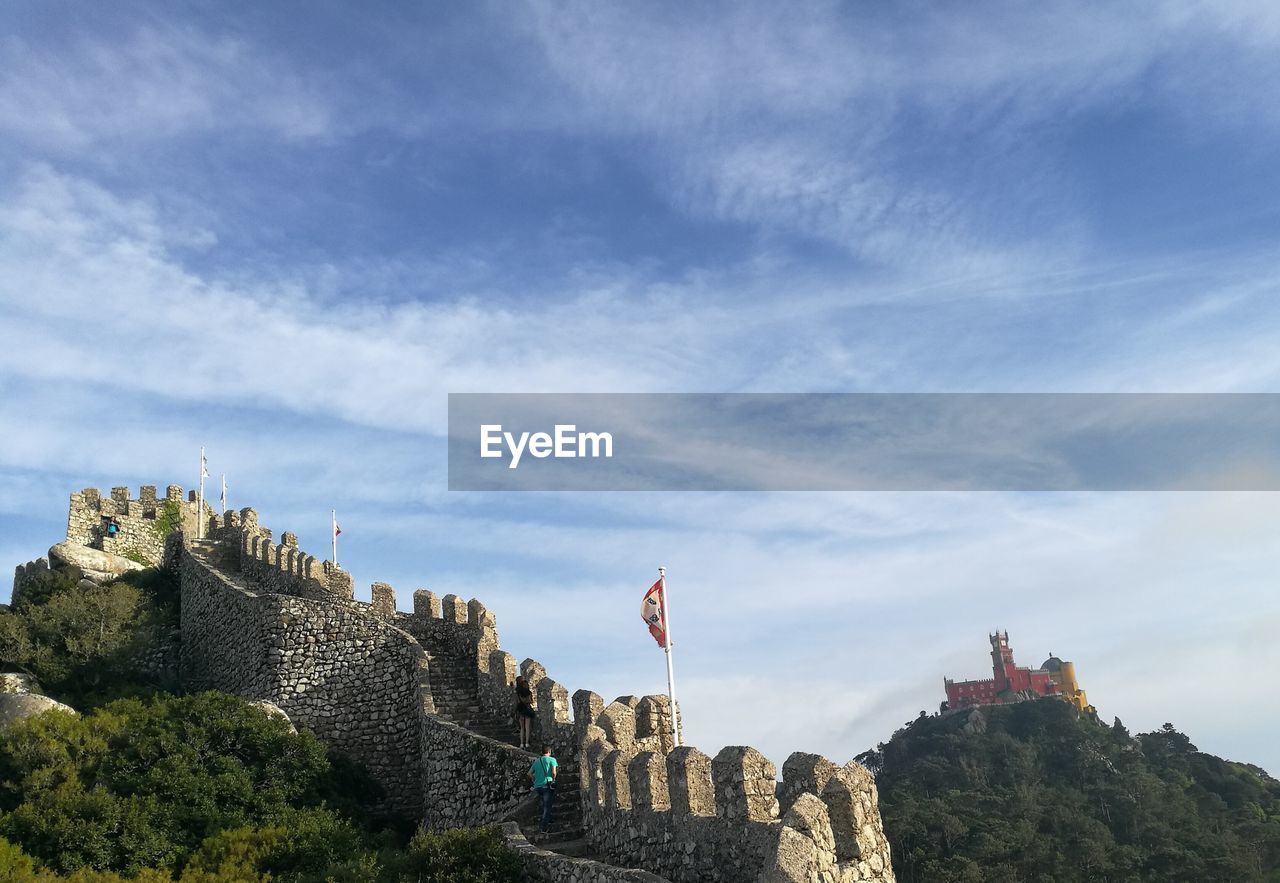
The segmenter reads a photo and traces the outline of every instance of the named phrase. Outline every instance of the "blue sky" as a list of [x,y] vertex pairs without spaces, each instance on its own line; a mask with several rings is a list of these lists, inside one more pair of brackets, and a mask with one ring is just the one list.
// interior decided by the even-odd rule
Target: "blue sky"
[[366,596],[371,580],[479,597],[496,611],[504,645],[567,684],[611,695],[661,691],[665,669],[635,612],[659,562],[670,568],[687,733],[702,748],[751,743],[781,763],[792,750],[819,750],[843,761],[942,699],[941,678],[983,675],[988,631],[1005,627],[1021,662],[1070,657],[1102,714],[1143,730],[1173,720],[1204,749],[1279,769],[1276,703],[1257,702],[1277,656],[1280,501],[1270,494],[464,494],[445,491],[445,412],[447,392],[1280,391],[1278,12],[1263,3],[1065,4],[347,4],[9,4],[0,29],[0,564],[29,560],[63,535],[67,493],[84,486],[192,483],[201,443],[237,505],[255,504],[266,524],[323,551],[330,507],[342,513],[344,558]]

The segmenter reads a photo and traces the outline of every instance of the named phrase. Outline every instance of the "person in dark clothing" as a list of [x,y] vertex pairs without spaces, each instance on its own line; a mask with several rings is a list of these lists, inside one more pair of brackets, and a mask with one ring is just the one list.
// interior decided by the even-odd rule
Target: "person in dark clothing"
[[532,703],[533,695],[526,678],[518,676],[515,683],[516,705],[516,711],[519,730],[520,748],[525,749],[530,748],[530,743],[532,723],[535,713]]
[[542,810],[539,832],[548,833],[552,819],[554,786],[558,770],[558,762],[552,755],[551,745],[544,745],[541,756],[533,760],[529,771],[529,775],[533,782],[534,789],[541,796]]

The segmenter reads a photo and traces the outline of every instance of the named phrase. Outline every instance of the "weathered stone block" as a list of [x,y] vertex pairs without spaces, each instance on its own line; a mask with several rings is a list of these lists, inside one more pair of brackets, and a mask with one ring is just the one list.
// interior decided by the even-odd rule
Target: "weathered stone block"
[[496,628],[496,618],[493,613],[486,608],[479,600],[473,598],[468,603],[468,621],[473,625],[483,629],[492,629]]
[[729,819],[768,821],[778,818],[778,809],[775,787],[776,779],[776,766],[756,750],[747,746],[726,746],[711,763],[717,815]]
[[413,594],[413,600],[414,614],[421,617],[437,619],[441,618],[441,605],[438,596],[433,592],[427,589],[416,589]]
[[822,794],[828,781],[838,768],[833,762],[820,755],[802,752],[796,752],[789,756],[783,767],[783,779],[779,794],[780,812],[786,814],[800,794],[809,793],[816,796]]
[[585,735],[588,728],[593,726],[604,706],[602,697],[590,690],[577,690],[572,697],[572,704],[575,732],[581,744],[585,744]]
[[666,757],[658,752],[646,751],[638,754],[632,759],[628,767],[631,801],[635,809],[663,810],[671,809],[667,780]]
[[371,586],[371,608],[375,616],[386,621],[394,620],[396,613],[396,601],[394,587],[384,582],[373,582]]
[[669,753],[666,757],[669,800],[673,812],[702,816],[711,816],[717,814],[712,780],[712,762],[709,756],[695,748],[688,746],[680,746]]
[[632,748],[635,744],[636,727],[635,714],[632,708],[619,702],[615,701],[604,708],[597,718],[596,723],[606,734],[611,743],[620,748]]
[[630,790],[629,765],[634,756],[633,750],[613,749],[604,756],[602,764],[604,805],[606,809],[630,809],[632,805]]
[[535,692],[537,699],[537,707],[544,733],[551,733],[557,724],[569,725],[568,691],[557,682],[549,678],[544,678],[538,684]]
[[443,599],[443,619],[448,622],[460,624],[467,624],[469,620],[469,613],[465,602],[454,594],[446,594]]

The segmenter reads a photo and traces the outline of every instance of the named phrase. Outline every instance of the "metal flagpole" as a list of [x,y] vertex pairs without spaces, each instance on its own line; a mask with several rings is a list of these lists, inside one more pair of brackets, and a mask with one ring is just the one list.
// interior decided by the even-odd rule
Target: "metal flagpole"
[[204,523],[205,519],[204,512],[204,480],[207,475],[205,449],[202,445],[200,452],[200,476],[197,513],[197,538],[202,539],[204,535]]
[[671,725],[674,745],[678,747],[681,743],[679,728],[677,721],[677,707],[672,654],[671,619],[666,583],[665,567],[659,567],[661,600],[665,642],[664,647],[666,658]]
[[332,548],[332,562],[335,567],[338,567],[337,552],[337,537],[336,510],[331,510],[331,514],[332,522],[331,526]]

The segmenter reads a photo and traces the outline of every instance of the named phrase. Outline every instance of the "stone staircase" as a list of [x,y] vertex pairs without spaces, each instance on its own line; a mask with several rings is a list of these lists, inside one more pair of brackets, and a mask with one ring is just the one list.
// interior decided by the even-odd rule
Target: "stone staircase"
[[542,848],[568,856],[581,857],[590,857],[583,821],[581,805],[581,787],[576,763],[571,770],[569,764],[563,763],[559,767],[554,794],[552,825],[546,834],[540,833],[541,803],[537,801],[523,808],[514,818],[526,839],[531,843]]
[[[482,710],[478,697],[475,668],[470,663],[444,655],[429,655],[429,668],[432,694],[438,716],[480,735],[514,746],[518,745],[517,724],[511,719],[503,720]],[[584,856],[588,850],[582,816],[579,776],[576,764],[562,763],[558,769],[551,830],[545,834],[539,832],[541,806],[536,794],[530,791],[531,801],[513,816],[528,841],[542,848],[570,856]],[[531,764],[537,754],[529,750],[528,755]]]
[[239,570],[231,564],[231,558],[227,555],[223,545],[215,540],[207,538],[188,540],[189,551],[203,562],[216,570],[236,586],[251,591],[260,591],[249,584]]
[[429,676],[437,716],[492,739],[512,745],[519,745],[515,722],[505,721],[482,710],[479,699],[474,665],[466,661],[443,655],[428,654]]

